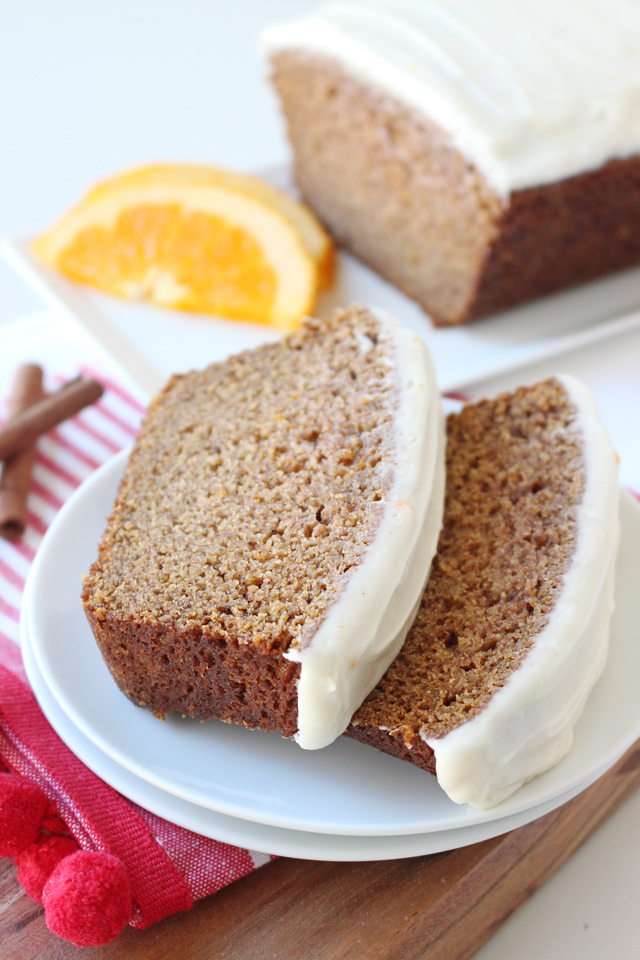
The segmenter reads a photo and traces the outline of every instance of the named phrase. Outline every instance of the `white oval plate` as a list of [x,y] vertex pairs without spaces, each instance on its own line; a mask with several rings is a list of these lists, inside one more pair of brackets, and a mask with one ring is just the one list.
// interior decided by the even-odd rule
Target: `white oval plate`
[[270,826],[221,814],[179,798],[132,774],[101,751],[77,729],[57,703],[38,667],[32,648],[27,615],[21,618],[21,635],[23,659],[32,688],[45,715],[62,740],[90,769],[121,794],[154,814],[203,836],[259,852],[296,858],[338,861],[357,861],[395,859],[438,853],[486,840],[517,828],[551,811],[583,790],[591,781],[579,785],[568,793],[518,814],[474,826],[415,835],[379,836],[350,836],[316,833]]
[[435,779],[413,766],[343,737],[326,749],[307,752],[281,737],[214,721],[205,723],[173,716],[160,723],[151,713],[133,705],[116,687],[99,652],[80,606],[81,577],[93,561],[127,456],[125,451],[101,468],[79,489],[58,514],[43,541],[30,572],[25,596],[35,657],[53,695],[76,727],[99,749],[135,775],[180,798],[230,816],[283,828],[352,836],[386,836],[456,829],[510,816],[559,797],[603,772],[640,736],[640,700],[637,696],[640,664],[637,624],[640,620],[640,593],[637,589],[637,558],[640,547],[640,508],[625,494],[621,506],[622,536],[616,593],[617,606],[612,629],[612,648],[607,666],[578,725],[573,749],[557,767],[528,784],[501,805],[485,812],[453,804],[439,788]]

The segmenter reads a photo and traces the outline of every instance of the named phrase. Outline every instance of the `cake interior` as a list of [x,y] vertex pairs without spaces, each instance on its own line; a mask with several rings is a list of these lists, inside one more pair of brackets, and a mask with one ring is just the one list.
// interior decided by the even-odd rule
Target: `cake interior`
[[396,381],[390,372],[392,343],[369,311],[352,307],[329,322],[309,321],[306,328],[283,342],[245,352],[220,364],[173,379],[154,402],[139,435],[94,565],[84,583],[83,604],[106,661],[120,687],[137,703],[150,707],[160,716],[172,711],[203,718],[214,716],[293,735],[296,728],[296,682],[301,667],[281,656],[292,646],[307,643],[370,544],[383,513],[385,495],[392,480],[393,420],[398,401]]
[[489,244],[493,241],[504,203],[472,165],[465,160],[439,127],[344,72],[336,60],[302,51],[283,50],[272,56],[272,80],[280,97],[293,149],[295,178],[303,196],[326,223],[337,241],[421,303],[428,299],[433,318],[456,322],[467,314]]
[[447,472],[444,523],[430,577],[419,611],[402,651],[353,718],[348,735],[435,772],[435,760],[425,738],[439,738],[478,714],[523,660],[547,621],[561,590],[563,573],[571,559],[576,536],[576,519],[585,484],[583,455],[576,426],[577,412],[561,383],[553,379],[499,398],[469,405],[448,418]]

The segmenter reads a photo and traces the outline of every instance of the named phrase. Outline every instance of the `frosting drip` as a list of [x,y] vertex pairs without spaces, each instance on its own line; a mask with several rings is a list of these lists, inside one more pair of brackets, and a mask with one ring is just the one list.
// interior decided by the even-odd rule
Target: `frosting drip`
[[298,688],[298,731],[295,738],[301,747],[312,750],[328,745],[347,728],[353,714],[397,655],[412,623],[426,583],[442,523],[444,500],[444,418],[433,364],[423,340],[380,311],[372,311],[391,340],[397,375],[398,407],[395,426],[396,436],[393,480],[386,509],[368,552],[307,646],[290,649],[284,656],[302,665]]
[[614,579],[619,524],[618,517],[619,493],[616,458],[604,426],[599,419],[594,398],[588,389],[568,376],[559,377],[577,410],[585,464],[586,485],[577,520],[578,537],[570,565],[563,577],[561,593],[548,620],[525,659],[480,714],[440,738],[425,739],[434,752],[439,783],[452,800],[484,808],[498,804],[528,780],[555,765],[570,750],[574,726],[604,666],[608,650],[609,624],[613,609]]
[[338,59],[350,73],[418,110],[449,133],[455,146],[479,169],[498,193],[505,195],[514,190],[551,183],[598,167],[610,159],[628,157],[640,151],[640,5],[634,0],[609,0],[605,14],[597,0],[436,0],[365,0],[324,4],[310,19],[265,30],[261,42],[267,55],[281,49],[301,49]]

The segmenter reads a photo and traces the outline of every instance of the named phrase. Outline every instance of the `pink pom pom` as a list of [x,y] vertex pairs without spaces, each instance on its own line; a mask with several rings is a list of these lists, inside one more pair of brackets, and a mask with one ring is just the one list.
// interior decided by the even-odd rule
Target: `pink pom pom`
[[79,849],[78,844],[72,837],[61,835],[51,835],[43,838],[27,847],[16,857],[17,877],[27,894],[38,903],[42,903],[42,896],[43,888],[50,875],[59,862]]
[[132,901],[129,877],[123,864],[118,858],[107,853],[81,850],[62,860],[53,871],[42,890],[46,924],[52,932],[78,946],[101,946],[113,940],[129,921],[132,913]]
[[13,857],[37,839],[42,818],[48,805],[48,799],[39,786],[23,777],[13,773],[0,773],[0,857]]

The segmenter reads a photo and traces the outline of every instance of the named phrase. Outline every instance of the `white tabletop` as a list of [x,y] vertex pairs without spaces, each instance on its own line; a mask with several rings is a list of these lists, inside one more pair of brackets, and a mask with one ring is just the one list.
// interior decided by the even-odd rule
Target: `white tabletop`
[[[69,206],[94,181],[120,169],[157,160],[188,160],[249,171],[286,164],[289,156],[275,100],[264,81],[264,68],[256,51],[256,37],[263,25],[303,14],[315,5],[307,0],[114,0],[99,4],[73,0],[34,0],[0,5],[0,131],[0,237],[24,237],[40,231]],[[640,938],[639,882],[640,876],[640,797],[633,797],[477,955],[478,960],[535,960],[542,957],[587,960],[638,958]],[[621,481],[640,490],[640,331],[635,331],[475,387],[472,395],[523,382],[556,370],[574,373],[591,385],[621,458]],[[36,296],[0,261],[0,325],[40,306]]]

